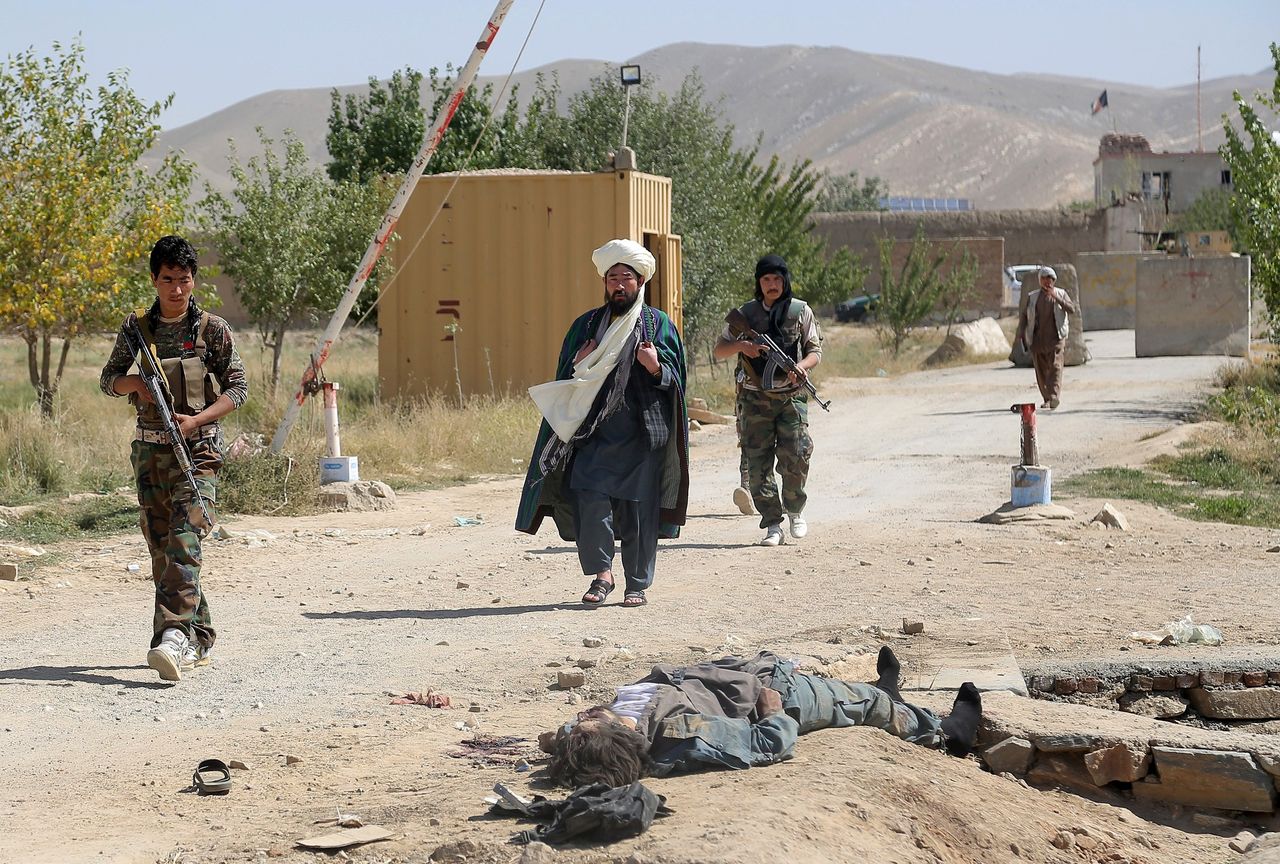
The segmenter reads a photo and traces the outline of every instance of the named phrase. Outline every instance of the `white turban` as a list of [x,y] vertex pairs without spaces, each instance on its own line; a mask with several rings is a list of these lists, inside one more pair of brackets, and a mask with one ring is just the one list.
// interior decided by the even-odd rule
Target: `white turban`
[[600,276],[604,276],[610,268],[619,263],[629,266],[640,275],[642,282],[648,282],[656,270],[656,262],[653,255],[640,244],[628,239],[614,239],[592,252],[592,260]]

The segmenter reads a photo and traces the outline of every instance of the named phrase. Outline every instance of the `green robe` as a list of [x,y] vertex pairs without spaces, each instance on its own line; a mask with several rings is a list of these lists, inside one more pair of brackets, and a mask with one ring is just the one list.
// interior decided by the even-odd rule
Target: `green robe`
[[[679,527],[686,522],[689,481],[688,458],[688,421],[685,398],[686,372],[684,349],[678,332],[667,315],[656,308],[647,306],[642,309],[647,333],[651,322],[655,323],[653,339],[661,364],[671,369],[676,383],[671,389],[673,429],[665,449],[660,484],[661,495],[659,536],[668,539],[679,536]],[[554,432],[543,420],[531,456],[515,524],[516,530],[535,535],[544,517],[551,516],[556,524],[560,537],[567,541],[575,541],[574,520],[575,496],[567,485],[572,462],[544,477],[539,466],[539,455]],[[606,305],[584,313],[573,322],[564,339],[556,368],[556,380],[571,379],[576,353],[594,334],[601,315],[608,314]]]

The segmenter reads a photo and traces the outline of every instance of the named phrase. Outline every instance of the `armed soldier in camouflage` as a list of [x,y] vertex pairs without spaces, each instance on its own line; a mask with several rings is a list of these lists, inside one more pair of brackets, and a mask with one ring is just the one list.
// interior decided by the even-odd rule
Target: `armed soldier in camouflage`
[[198,265],[194,248],[180,236],[161,237],[150,253],[150,271],[158,297],[149,310],[131,314],[123,324],[112,353],[99,378],[102,391],[114,397],[128,396],[138,415],[130,457],[138,490],[141,529],[149,549],[156,592],[152,639],[146,662],[166,681],[179,681],[182,672],[207,663],[216,637],[207,601],[200,584],[201,538],[212,528],[204,522],[141,375],[127,373],[136,360],[123,333],[135,320],[164,373],[171,407],[190,454],[199,493],[211,508],[216,500],[216,475],[222,463],[224,446],[218,421],[244,403],[248,391],[245,371],[226,320],[200,310],[192,297]]
[[[761,516],[760,527],[767,529],[761,545],[776,546],[786,542],[781,525],[786,513],[792,538],[801,539],[807,534],[807,524],[802,514],[807,499],[805,488],[813,444],[807,428],[808,396],[803,387],[808,372],[821,361],[821,341],[814,314],[807,304],[792,296],[789,271],[784,260],[778,255],[766,255],[757,262],[755,299],[743,305],[739,310],[756,332],[769,335],[779,347],[796,361],[797,372],[789,373],[783,382],[770,391],[763,380],[765,346],[740,339],[726,326],[712,351],[717,359],[739,358],[737,411],[740,444],[747,463],[752,499]],[[775,459],[782,482],[781,501],[774,477]]]

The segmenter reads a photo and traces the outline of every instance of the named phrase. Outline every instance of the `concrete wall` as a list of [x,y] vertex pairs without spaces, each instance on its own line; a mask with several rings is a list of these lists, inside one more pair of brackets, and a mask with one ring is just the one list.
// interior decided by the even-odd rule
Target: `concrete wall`
[[1106,250],[1108,211],[1072,213],[1058,211],[1010,210],[931,213],[898,213],[882,212],[815,214],[814,234],[826,241],[831,250],[845,247],[872,266],[873,275],[878,285],[878,258],[876,239],[883,237],[910,241],[920,225],[929,240],[986,237],[1004,237],[1004,264],[1033,264],[1051,261],[1069,261],[1076,252]]
[[1163,253],[1105,252],[1077,253],[1074,259],[1079,281],[1081,303],[1088,310],[1090,330],[1132,329],[1135,325],[1134,310],[1138,261],[1153,257],[1165,257]]
[[1179,257],[1141,259],[1137,264],[1135,303],[1135,356],[1206,355],[1248,356],[1250,313],[1250,259],[1246,256],[1197,258]]

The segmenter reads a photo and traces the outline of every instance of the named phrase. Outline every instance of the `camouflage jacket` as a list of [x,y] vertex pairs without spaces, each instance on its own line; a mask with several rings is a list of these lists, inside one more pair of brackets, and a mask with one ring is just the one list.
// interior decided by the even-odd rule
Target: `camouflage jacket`
[[[228,395],[237,409],[244,404],[248,394],[248,384],[244,365],[234,343],[232,331],[225,319],[208,313],[203,338],[206,348],[204,364],[224,395]],[[116,381],[120,376],[128,374],[136,359],[129,347],[124,335],[122,323],[114,348],[100,375],[100,388],[109,395],[119,396],[113,389]],[[176,323],[157,322],[153,336],[156,351],[161,361],[181,356],[183,342],[186,336],[187,326],[184,321]],[[137,422],[140,427],[155,430],[163,428],[159,414],[152,405],[140,405],[131,393],[130,400],[137,410]]]

